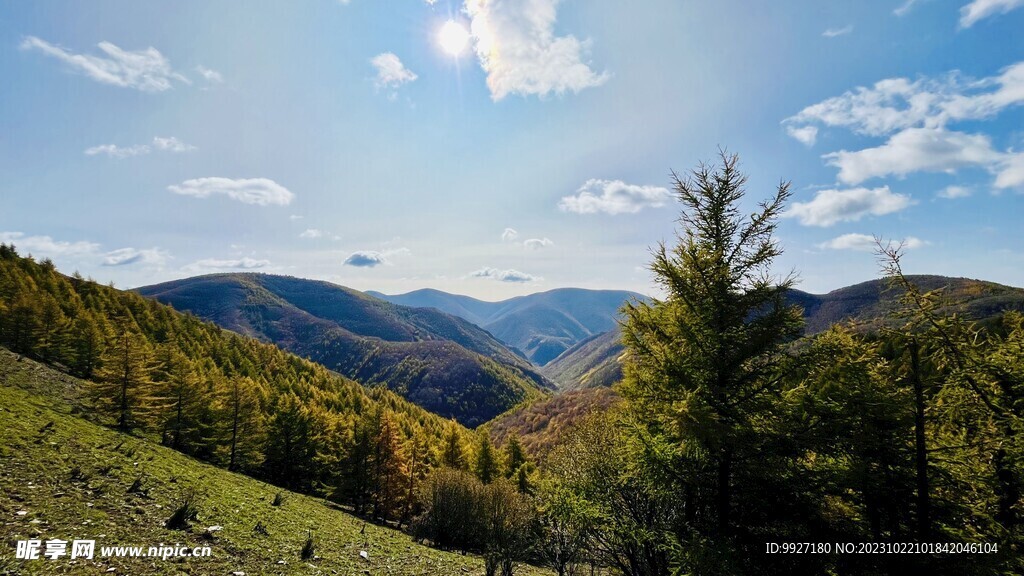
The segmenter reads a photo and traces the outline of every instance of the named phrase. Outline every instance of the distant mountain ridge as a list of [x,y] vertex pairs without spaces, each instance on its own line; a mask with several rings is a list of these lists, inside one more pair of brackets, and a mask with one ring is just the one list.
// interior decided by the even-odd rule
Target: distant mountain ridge
[[524,400],[551,388],[551,384],[524,359],[509,350],[486,331],[458,317],[433,309],[404,307],[380,300],[355,290],[320,281],[264,274],[232,273],[195,277],[139,288],[138,292],[236,332],[268,341],[367,385],[384,385],[430,411],[474,427]]
[[424,289],[397,295],[388,295],[371,291],[366,294],[397,304],[423,308],[434,308],[465,319],[488,331],[499,340],[520,351],[535,364],[543,366],[580,342],[614,328],[622,305],[630,299],[646,299],[642,294],[620,290],[592,290],[576,288],[562,288],[496,302],[483,301],[468,296],[452,294],[432,289]]
[[[890,290],[886,279],[877,279],[842,288],[820,295],[794,290],[789,294],[789,301],[804,308],[805,333],[814,334],[826,330],[835,323],[857,320],[867,328],[878,327],[891,320],[891,316],[898,308],[899,291]],[[623,351],[618,327],[608,332],[582,341],[542,368],[542,372],[563,390],[610,386],[622,378],[622,371],[618,360]],[[930,275],[918,275],[908,277],[924,291],[941,289],[952,304],[946,308],[976,320],[985,320],[1008,310],[1024,311],[1024,289],[978,280]]]

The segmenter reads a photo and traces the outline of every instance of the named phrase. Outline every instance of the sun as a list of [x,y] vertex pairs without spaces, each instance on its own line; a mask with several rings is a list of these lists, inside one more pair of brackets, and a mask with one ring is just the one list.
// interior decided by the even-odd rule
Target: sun
[[452,56],[459,56],[465,49],[471,36],[464,26],[453,20],[448,20],[441,28],[438,34],[438,41],[443,51]]

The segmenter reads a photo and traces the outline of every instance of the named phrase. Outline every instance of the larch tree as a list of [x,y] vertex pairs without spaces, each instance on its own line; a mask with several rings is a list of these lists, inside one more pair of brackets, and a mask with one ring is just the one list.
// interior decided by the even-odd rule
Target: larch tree
[[466,469],[467,463],[465,452],[459,432],[458,427],[454,422],[451,422],[448,427],[443,438],[443,442],[441,460],[441,465],[454,469]]
[[498,461],[498,456],[490,440],[489,435],[485,432],[481,432],[479,436],[479,443],[477,447],[476,459],[474,467],[474,471],[478,479],[485,484],[488,484],[500,476],[500,465]]
[[151,349],[145,337],[136,332],[128,318],[122,317],[115,320],[112,335],[105,348],[102,368],[95,387],[95,394],[101,410],[108,412],[115,418],[117,428],[123,431],[129,431],[142,425],[154,409],[156,400],[152,375],[153,370]]
[[[650,268],[665,298],[626,304],[622,338],[626,349],[622,393],[630,399],[656,439],[681,456],[673,473],[678,489],[693,507],[705,509],[713,520],[694,527],[708,536],[728,537],[734,529],[736,464],[751,465],[755,445],[754,423],[766,409],[765,401],[781,387],[782,346],[801,334],[802,312],[784,299],[795,277],[773,275],[772,262],[783,252],[773,235],[789,195],[789,183],[781,183],[773,195],[749,215],[744,214],[746,176],[739,171],[738,157],[721,152],[721,165],[701,164],[684,179],[673,172],[675,194],[682,207],[675,245],[659,244],[654,250]],[[686,517],[695,522],[701,517],[691,512]]]
[[261,391],[259,386],[253,379],[245,377],[234,377],[226,380],[220,387],[219,407],[222,414],[221,420],[225,429],[229,471],[251,468],[259,458],[259,448],[262,437],[263,411],[261,405]]

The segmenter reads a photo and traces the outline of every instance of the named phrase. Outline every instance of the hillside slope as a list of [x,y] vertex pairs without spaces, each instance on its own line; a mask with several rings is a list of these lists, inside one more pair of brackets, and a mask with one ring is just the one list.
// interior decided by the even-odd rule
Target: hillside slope
[[425,409],[473,427],[552,386],[526,360],[514,354],[487,332],[461,318],[434,309],[406,307],[389,303],[350,289],[325,282],[262,274],[217,274],[186,279],[140,288],[139,293],[216,323],[224,328],[267,341],[368,385],[384,385]]
[[[793,290],[789,297],[790,301],[804,308],[806,334],[814,334],[826,330],[835,323],[855,321],[866,331],[894,321],[892,314],[898,310],[900,291],[890,290],[887,280],[872,280],[819,295]],[[615,329],[581,342],[544,367],[542,372],[559,386],[560,391],[611,385],[621,378],[621,369],[617,360],[623,351],[619,329]],[[924,291],[942,289],[943,298],[949,303],[942,312],[956,312],[974,320],[985,321],[1007,310],[1024,311],[1024,289],[977,280],[929,275],[909,276]]]
[[621,332],[616,328],[591,337],[577,344],[543,367],[542,371],[550,379],[558,384],[560,390],[567,391],[588,388],[608,387],[622,379],[622,369],[618,360],[624,349],[621,343]]
[[407,306],[433,308],[461,317],[485,329],[506,344],[520,350],[535,364],[544,366],[568,349],[587,338],[614,329],[620,307],[631,298],[644,299],[640,294],[618,290],[590,290],[574,288],[562,288],[496,302],[486,302],[466,296],[450,294],[436,290],[426,289],[398,295],[386,295],[375,292],[368,293],[387,301]]
[[[404,533],[364,522],[324,500],[282,490],[255,479],[214,467],[140,438],[117,433],[69,414],[59,394],[76,383],[72,378],[0,348],[0,456],[0,537],[5,549],[0,554],[0,574],[68,574],[112,572],[118,574],[365,574],[484,574],[481,558],[441,551],[416,544]],[[47,559],[15,560],[13,542],[29,539],[95,539],[97,556],[92,560]],[[209,558],[99,558],[100,546],[156,546],[162,544],[212,548]],[[182,496],[190,490],[196,490],[199,517],[188,530],[171,530],[164,526]],[[316,558],[304,562],[299,556],[308,531],[313,531]],[[213,538],[205,535],[208,526],[222,526]],[[283,506],[271,504],[278,492],[284,496]],[[541,573],[525,565],[517,573]],[[141,486],[132,492],[131,487],[138,480]],[[368,552],[368,560],[360,557],[360,551]]]

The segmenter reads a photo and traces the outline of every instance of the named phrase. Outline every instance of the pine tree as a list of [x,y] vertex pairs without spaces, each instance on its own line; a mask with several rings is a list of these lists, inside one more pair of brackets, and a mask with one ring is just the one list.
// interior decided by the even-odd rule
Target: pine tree
[[460,435],[456,424],[453,422],[448,426],[443,439],[443,444],[441,460],[442,465],[453,469],[466,470],[466,458]]
[[82,307],[75,316],[67,337],[67,345],[70,362],[69,367],[74,375],[87,379],[91,378],[99,366],[102,358],[104,346],[104,336],[103,331],[93,314]]
[[374,516],[387,520],[396,517],[398,511],[402,511],[407,488],[409,470],[397,427],[391,415],[385,411],[381,419],[378,433],[374,441],[373,467],[374,473]]
[[342,499],[351,502],[357,514],[365,514],[369,505],[373,490],[373,465],[374,439],[379,435],[380,413],[375,410],[359,416],[356,420],[350,437],[345,444],[344,469],[338,472],[340,487],[338,492],[342,495]]
[[417,499],[416,494],[419,487],[428,475],[433,464],[433,460],[430,448],[421,430],[408,443],[409,464],[405,506],[402,517],[402,522],[407,522],[418,512],[415,508]]
[[256,465],[262,436],[262,415],[260,387],[251,378],[237,377],[228,379],[222,386],[220,404],[221,418],[226,430],[228,457],[228,470],[248,469]]
[[316,437],[316,422],[308,406],[292,393],[285,393],[278,398],[267,426],[267,440],[263,468],[268,478],[277,483],[291,489],[308,490],[314,478],[315,456],[317,452]]
[[130,431],[145,424],[148,416],[152,413],[156,399],[152,377],[151,353],[145,338],[134,331],[130,320],[122,317],[115,321],[114,332],[105,349],[102,369],[96,382],[95,393],[101,410],[115,417],[117,428],[123,431]]
[[500,476],[500,466],[494,449],[489,436],[485,431],[479,434],[479,441],[474,469],[475,474],[482,483],[488,484]]
[[[748,218],[742,214],[746,177],[738,171],[738,157],[721,153],[721,166],[700,165],[685,181],[674,174],[675,192],[683,208],[679,221],[683,227],[674,246],[658,245],[650,267],[667,298],[627,304],[622,336],[626,348],[623,392],[667,448],[690,454],[706,454],[710,462],[690,469],[697,476],[706,468],[714,470],[710,478],[691,477],[675,489],[697,495],[696,484],[710,483],[714,488],[701,490],[700,495],[711,493],[714,524],[706,528],[719,536],[729,536],[733,529],[734,479],[736,462],[753,462],[747,453],[755,444],[754,422],[771,410],[766,404],[780,387],[781,346],[801,334],[801,312],[783,299],[795,279],[773,277],[770,264],[782,252],[773,235],[790,191],[786,182]],[[685,479],[689,474],[680,469],[674,476]]]
[[511,478],[518,475],[520,469],[527,461],[527,459],[521,443],[517,434],[513,432],[509,437],[504,448],[506,464],[505,477]]
[[36,355],[45,362],[59,361],[65,359],[64,348],[64,331],[68,321],[59,304],[54,298],[46,294],[40,294],[39,298],[38,317],[38,334],[36,338]]

